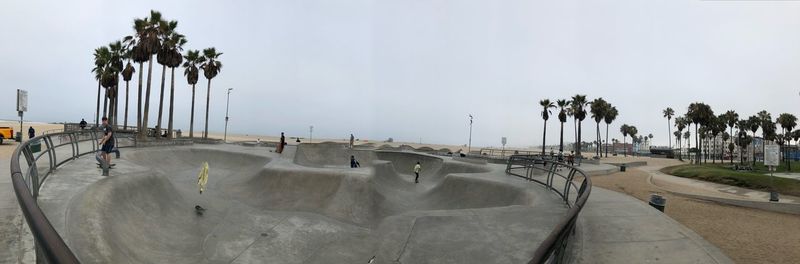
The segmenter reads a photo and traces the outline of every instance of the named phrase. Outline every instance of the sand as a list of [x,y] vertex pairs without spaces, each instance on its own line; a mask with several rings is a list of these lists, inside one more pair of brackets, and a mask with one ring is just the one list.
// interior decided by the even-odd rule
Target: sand
[[[644,201],[649,201],[650,193],[659,193],[667,198],[666,214],[693,230],[710,242],[718,247],[737,263],[800,263],[800,227],[800,217],[796,215],[784,214],[748,208],[732,206],[690,199],[669,194],[660,188],[651,184],[647,181],[649,174],[642,169],[630,168],[628,172],[602,176],[594,176],[592,180],[594,185],[630,195]],[[611,157],[603,162],[616,162],[626,160],[648,160],[648,168],[679,164],[679,161],[662,159]]]
[[[32,126],[35,130],[37,136],[45,132],[63,129],[63,124],[54,124],[35,122],[23,122],[23,139],[26,140],[28,139],[28,129]],[[5,139],[2,145],[0,145],[0,159],[5,159],[10,158],[13,152],[18,146],[18,142],[11,140]],[[0,127],[12,127],[15,133],[19,131],[19,122],[7,121],[0,121]]]

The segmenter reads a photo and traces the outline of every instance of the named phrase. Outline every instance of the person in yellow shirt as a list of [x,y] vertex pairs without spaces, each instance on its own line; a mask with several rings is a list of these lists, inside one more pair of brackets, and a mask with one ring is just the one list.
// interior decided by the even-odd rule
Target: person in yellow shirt
[[419,183],[418,178],[419,180],[419,174],[421,170],[421,165],[418,161],[414,167],[414,172],[416,175],[415,179],[415,183]]

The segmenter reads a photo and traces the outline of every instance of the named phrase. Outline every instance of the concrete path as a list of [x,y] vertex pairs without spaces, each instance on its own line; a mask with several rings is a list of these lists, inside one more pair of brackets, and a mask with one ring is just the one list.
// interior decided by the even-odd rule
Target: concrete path
[[18,205],[11,181],[9,168],[10,164],[10,160],[7,158],[0,160],[0,263],[34,263],[32,248],[32,236],[30,235]]
[[578,225],[576,252],[576,263],[733,263],[726,255],[691,230],[641,201],[630,196],[597,187],[593,187],[589,200],[581,213]]

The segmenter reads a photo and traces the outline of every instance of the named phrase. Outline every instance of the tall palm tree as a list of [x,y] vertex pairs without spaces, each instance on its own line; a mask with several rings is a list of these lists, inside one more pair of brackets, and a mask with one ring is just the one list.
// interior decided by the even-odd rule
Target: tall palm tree
[[[754,139],[755,138],[755,134],[758,130],[761,124],[761,119],[757,116],[756,115],[749,117],[747,120],[747,125],[749,129],[753,134],[752,138]],[[753,148],[752,153],[752,165],[755,166],[755,148]]]
[[559,154],[563,156],[563,134],[564,124],[567,120],[567,108],[570,102],[568,100],[562,99],[558,99],[560,100],[557,100],[556,104],[559,109],[558,117],[560,124],[560,133],[559,150]]
[[172,54],[171,51],[172,45],[168,43],[175,32],[177,25],[177,21],[161,21],[159,24],[159,37],[161,40],[161,45],[156,55],[157,63],[162,65],[161,84],[160,89],[159,104],[156,127],[155,130],[157,135],[161,135],[161,129],[163,109],[165,84],[166,69]]
[[[688,120],[684,117],[676,117],[676,122],[675,120],[674,124],[676,127],[678,133],[677,134],[677,140],[679,141],[681,138],[683,132],[682,132],[686,127],[688,123]],[[683,161],[682,160],[682,148],[681,150],[682,144],[678,142],[679,149],[678,154],[679,160]]]
[[[733,129],[739,119],[739,114],[732,110],[728,110],[724,115],[725,116],[724,120],[730,129],[730,134],[733,135]],[[733,153],[731,150],[731,153],[730,164],[733,164]]]
[[184,60],[183,67],[185,68],[184,75],[186,76],[188,84],[192,85],[192,96],[191,105],[190,124],[189,137],[193,139],[193,134],[195,106],[195,86],[198,81],[199,77],[199,71],[198,66],[203,63],[204,57],[200,56],[200,55],[198,50],[189,50],[184,57],[185,61]]
[[139,132],[139,138],[143,139],[146,135],[142,132],[146,130],[146,125],[142,126],[142,109],[143,75],[143,63],[150,61],[151,57],[149,46],[153,44],[149,36],[150,25],[149,18],[142,19],[135,19],[133,28],[135,35],[125,37],[124,41],[130,52],[133,62],[139,64],[138,84],[137,95],[137,129]]
[[[113,74],[118,75],[123,71],[123,63],[125,55],[125,50],[124,46],[121,41],[115,41],[109,44],[109,49],[111,53],[111,60],[109,61],[109,65],[111,68]],[[118,85],[119,77],[115,75],[114,79],[116,82],[111,88],[113,93],[111,97],[107,98],[111,101],[111,106],[109,109],[110,122],[115,128],[118,124]]]
[[543,135],[542,152],[542,156],[546,155],[545,154],[545,148],[546,130],[546,126],[547,120],[548,120],[551,113],[552,113],[550,109],[555,108],[556,108],[555,104],[548,99],[543,99],[545,100],[540,100],[539,104],[542,106],[542,110],[541,115],[544,121]]
[[604,117],[604,121],[606,124],[606,139],[605,156],[608,157],[608,134],[609,126],[616,118],[618,114],[618,110],[614,106],[610,106],[610,103],[609,105],[610,107],[606,113]]
[[632,142],[638,144],[637,140],[638,141],[641,141],[636,136],[638,133],[638,129],[634,126],[628,126],[628,136],[629,134],[632,139]]
[[774,129],[770,131],[770,128],[774,128],[774,125],[770,125],[772,124],[771,115],[765,110],[763,110],[759,112],[758,111],[757,115],[760,120],[762,131],[762,155],[764,155],[765,151],[766,142],[768,139],[768,135],[770,135],[774,133]]
[[592,101],[590,107],[591,118],[592,117],[596,123],[596,139],[597,137],[596,144],[596,156],[600,157],[602,156],[601,151],[602,147],[602,140],[599,126],[601,121],[603,121],[605,115],[609,107],[607,102],[601,97]]
[[123,130],[127,130],[128,125],[129,93],[129,83],[133,76],[136,70],[135,69],[131,62],[132,58],[132,53],[130,49],[126,49],[124,56],[124,59],[128,61],[125,67],[122,72],[123,79],[126,83],[125,96],[125,102],[124,117]]
[[141,119],[139,123],[139,132],[138,136],[141,141],[147,138],[147,125],[150,114],[150,93],[153,76],[153,57],[161,49],[160,28],[162,21],[160,12],[151,9],[150,16],[142,19],[134,19],[133,24],[134,36],[130,36],[125,38],[131,48],[134,61],[139,63],[139,105],[141,105],[143,64],[146,60],[147,64],[147,86],[145,90],[144,111],[140,111]]
[[[669,107],[663,110],[663,112],[664,118],[665,116],[668,120],[668,134],[666,135],[670,135],[671,133],[671,125],[670,123],[671,119],[675,114],[674,110],[670,107]],[[669,138],[669,145],[670,149],[672,148],[671,141],[671,137],[667,137]]]
[[623,124],[620,128],[620,131],[623,135],[623,142],[624,154],[626,158],[627,156],[627,145],[625,140],[628,135],[630,130],[628,125],[627,124]]
[[173,125],[174,118],[175,76],[175,68],[180,66],[183,61],[182,53],[183,47],[187,42],[186,38],[182,34],[173,33],[166,42],[168,45],[169,49],[166,62],[166,66],[170,68],[171,72],[170,103],[168,121],[168,138],[170,139],[174,138],[172,132],[174,128]]
[[679,148],[678,155],[678,159],[682,161],[682,157],[680,157],[681,151],[681,137],[682,133],[683,132],[675,130],[677,131],[673,131],[673,136],[675,137],[676,141],[676,145],[678,145],[678,150]]
[[710,152],[712,157],[712,164],[714,164],[716,159],[716,153],[717,148],[716,144],[716,140],[720,133],[725,132],[726,125],[724,122],[724,114],[719,116],[712,116],[709,126],[709,130],[711,137],[711,141],[713,145]]
[[[782,133],[785,135],[784,138],[787,142],[788,148],[791,148],[791,139],[792,141],[791,133],[793,128],[797,126],[797,119],[794,115],[787,113],[781,113],[777,119],[776,122],[780,124],[782,129]],[[787,158],[788,151],[784,150],[784,159],[787,163],[787,170],[791,171],[790,159]]]
[[[713,111],[709,105],[699,102],[690,104],[686,115],[695,125],[695,136],[697,151],[698,156],[702,151],[702,145],[700,144],[700,140],[698,131],[700,125],[706,126],[713,115]],[[696,159],[697,164],[700,164],[700,159]]]
[[204,60],[200,67],[203,70],[204,74],[208,81],[207,96],[207,100],[205,118],[205,127],[203,139],[208,139],[208,121],[210,98],[210,94],[211,80],[219,74],[223,65],[219,60],[219,57],[224,53],[218,52],[212,47],[203,50],[203,54]]
[[648,145],[648,150],[652,144],[652,140],[654,136],[652,135],[654,134],[650,133],[648,135],[648,141],[650,142],[649,144],[651,145]]
[[586,100],[586,95],[581,95],[579,94],[572,97],[571,104],[574,114],[574,118],[577,124],[576,145],[576,156],[581,157],[581,151],[582,147],[581,138],[581,123],[586,117],[587,113],[585,107],[588,103],[587,98]]
[[96,115],[95,126],[99,126],[100,112],[100,99],[102,82],[102,78],[106,65],[110,59],[111,55],[110,51],[107,46],[103,46],[98,48],[94,52],[94,61],[95,65],[92,70],[98,83],[97,94]]

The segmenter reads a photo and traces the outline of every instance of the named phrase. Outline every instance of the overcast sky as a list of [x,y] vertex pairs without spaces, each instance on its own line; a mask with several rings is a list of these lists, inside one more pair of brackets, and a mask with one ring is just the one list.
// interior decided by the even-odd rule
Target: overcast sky
[[[667,124],[660,111],[671,105],[681,115],[691,101],[705,101],[718,113],[733,108],[745,117],[764,109],[776,116],[783,112],[800,113],[800,1],[698,1],[694,0],[542,1],[473,1],[469,0],[355,1],[304,0],[295,1],[5,1],[0,9],[0,83],[2,87],[0,119],[15,119],[15,89],[29,90],[29,111],[25,119],[51,122],[93,120],[97,85],[91,72],[93,49],[132,34],[132,19],[147,16],[150,9],[160,10],[167,19],[180,21],[177,30],[188,37],[187,49],[218,48],[224,66],[219,76],[212,81],[210,131],[224,130],[225,90],[232,86],[229,131],[234,133],[308,135],[308,125],[314,125],[314,137],[343,138],[352,133],[361,138],[467,144],[469,113],[475,116],[472,145],[499,146],[502,135],[508,137],[509,146],[540,145],[543,126],[538,101],[545,98],[553,100],[581,93],[591,98],[602,97],[618,107],[620,115],[611,128],[611,138],[622,138],[617,128],[624,123],[637,126],[641,134],[654,133],[656,145],[667,145]],[[191,92],[180,69],[176,71],[175,128],[188,129]],[[207,85],[202,75],[197,87],[196,130],[202,129]],[[548,144],[558,143],[558,123],[555,117],[548,122]],[[158,92],[152,91],[150,126],[156,121]],[[587,118],[585,138],[592,139],[594,123]],[[159,88],[160,66],[154,67],[153,86]],[[131,113],[135,113],[135,89],[131,89]],[[565,128],[566,141],[572,141],[570,121]]]

